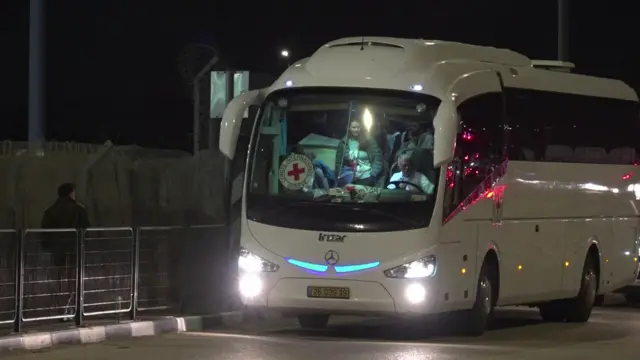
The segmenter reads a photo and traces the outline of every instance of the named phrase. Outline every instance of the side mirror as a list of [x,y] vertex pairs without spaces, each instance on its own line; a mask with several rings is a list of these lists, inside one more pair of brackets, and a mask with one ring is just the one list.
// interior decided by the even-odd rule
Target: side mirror
[[455,103],[452,99],[445,99],[440,105],[433,122],[434,124],[434,167],[447,166],[454,156],[455,149],[459,124],[459,120]]
[[245,112],[250,106],[260,104],[264,98],[262,90],[252,90],[239,95],[231,100],[225,109],[220,127],[219,142],[219,150],[229,159],[233,159],[235,155],[238,137],[240,133],[241,127]]

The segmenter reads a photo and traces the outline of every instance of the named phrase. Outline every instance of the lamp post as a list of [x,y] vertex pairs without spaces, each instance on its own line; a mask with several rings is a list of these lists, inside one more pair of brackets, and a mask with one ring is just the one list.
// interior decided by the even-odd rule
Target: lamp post
[[558,35],[557,41],[558,61],[569,61],[569,0],[558,0]]
[[44,119],[45,97],[45,39],[46,35],[45,30],[45,0],[30,0],[29,27],[29,43],[28,98],[28,141],[30,150],[33,151],[41,152],[44,138],[44,129],[45,123]]
[[290,54],[288,50],[285,49],[281,51],[280,54],[281,57],[286,60],[287,66],[290,66]]

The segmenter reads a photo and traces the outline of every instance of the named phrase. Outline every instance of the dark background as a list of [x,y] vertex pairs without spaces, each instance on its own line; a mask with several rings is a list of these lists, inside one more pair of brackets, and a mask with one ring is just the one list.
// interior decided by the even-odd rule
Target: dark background
[[[268,1],[194,0],[48,0],[47,5],[47,137],[51,140],[103,142],[109,139],[119,144],[136,143],[143,146],[190,149],[192,118],[191,99],[179,70],[178,57],[188,44],[208,44],[216,49],[232,68],[278,74],[286,67],[279,55],[280,49],[289,48],[293,60],[306,56],[327,41],[347,36],[388,36],[448,40],[511,48],[536,59],[555,59],[557,55],[557,4],[555,0],[523,1],[491,0],[315,1],[272,0]],[[630,1],[591,2],[571,0],[570,60],[576,64],[578,72],[619,78],[640,90],[638,38],[640,34],[635,3]],[[5,0],[0,3],[0,139],[25,140],[27,135],[28,0]]]

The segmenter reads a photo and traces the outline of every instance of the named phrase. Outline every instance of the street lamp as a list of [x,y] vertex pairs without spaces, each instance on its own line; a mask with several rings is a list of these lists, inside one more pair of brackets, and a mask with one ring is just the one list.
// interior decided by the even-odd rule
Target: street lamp
[[558,61],[569,61],[569,26],[570,0],[558,0],[558,32],[557,34],[558,38],[557,42],[558,50]]
[[46,47],[45,43],[46,35],[45,23],[46,5],[46,0],[31,0],[29,6],[30,10],[29,21],[29,52],[28,83],[28,145],[30,150],[36,150],[39,155],[42,150],[42,143],[45,138],[45,93],[46,81],[45,77],[46,57]]
[[289,58],[290,54],[288,50],[285,49],[281,51],[280,54],[281,57],[286,60],[287,64],[287,66],[290,66],[290,62]]

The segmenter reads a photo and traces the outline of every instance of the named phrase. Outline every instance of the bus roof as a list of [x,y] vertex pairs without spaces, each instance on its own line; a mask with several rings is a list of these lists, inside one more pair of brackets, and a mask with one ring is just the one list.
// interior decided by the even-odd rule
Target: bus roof
[[485,69],[502,72],[506,86],[528,89],[542,90],[637,101],[638,97],[635,91],[622,81],[551,70],[547,68],[539,68],[541,61],[533,61],[526,56],[512,50],[447,41],[364,36],[345,38],[332,41],[322,46],[311,56],[295,63],[285,71],[271,87],[270,91],[291,87],[310,87],[325,86],[391,89],[410,91],[417,84],[421,84],[422,92],[441,98],[445,97],[449,87],[454,81],[468,73]]

